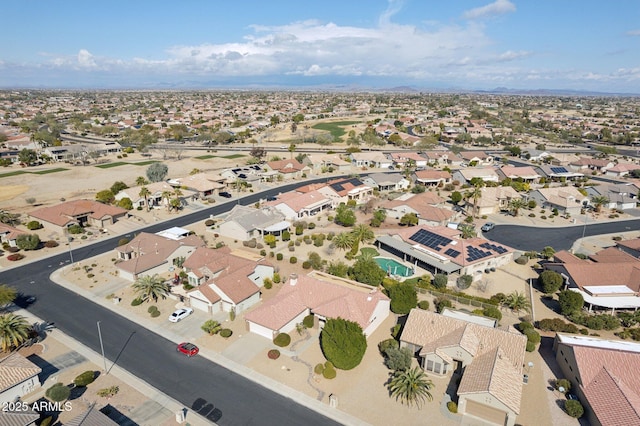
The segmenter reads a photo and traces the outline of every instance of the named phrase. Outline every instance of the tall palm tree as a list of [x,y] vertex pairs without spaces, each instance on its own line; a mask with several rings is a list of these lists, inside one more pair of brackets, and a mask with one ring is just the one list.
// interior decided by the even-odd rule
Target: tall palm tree
[[603,205],[607,204],[611,201],[605,196],[593,196],[591,199],[591,203],[595,206],[595,211],[599,213],[601,210]]
[[145,205],[147,213],[149,210],[149,196],[151,195],[151,191],[145,186],[143,186],[140,190],[139,194],[138,195],[145,198]]
[[148,183],[147,179],[143,176],[140,176],[136,178],[136,185],[138,186],[142,186],[148,184]]
[[166,200],[167,211],[170,211],[171,205],[170,207],[170,203],[171,195],[172,195],[170,191],[163,191],[161,195],[162,200]]
[[529,204],[526,202],[521,198],[515,198],[511,200],[510,201],[508,206],[509,210],[513,213],[513,215],[517,217],[519,213],[519,210],[527,206]]
[[342,232],[334,236],[332,240],[332,245],[337,248],[341,250],[346,250],[352,248],[355,242],[352,234],[347,232]]
[[155,302],[160,298],[165,299],[170,292],[170,288],[169,284],[165,282],[166,281],[157,275],[159,274],[154,274],[153,276],[145,275],[137,279],[132,286],[134,290],[143,301],[147,301],[151,299]]
[[522,310],[528,311],[531,306],[527,298],[524,293],[522,293],[515,291],[507,295],[503,303],[507,307],[513,311],[518,312]]
[[388,383],[389,390],[392,396],[395,396],[396,400],[400,400],[402,404],[406,404],[411,407],[414,403],[419,407],[425,400],[432,401],[434,396],[429,391],[434,387],[433,383],[419,366],[412,369],[404,371],[394,371]]
[[477,216],[478,212],[478,208],[477,207],[478,201],[482,196],[482,190],[481,186],[474,186],[465,194],[467,199],[473,199],[473,211],[472,216]]
[[357,224],[351,232],[354,240],[360,243],[365,243],[369,242],[373,240],[375,236],[373,231],[369,225],[365,224]]
[[17,293],[14,288],[4,284],[0,284],[0,311],[6,306],[13,302],[17,298]]
[[477,233],[475,229],[472,225],[464,224],[465,225],[460,225],[458,229],[461,231],[461,236],[464,240],[465,239],[473,238],[477,236]]
[[4,315],[0,315],[0,348],[4,353],[23,344],[28,338],[31,326],[23,316],[9,313]]

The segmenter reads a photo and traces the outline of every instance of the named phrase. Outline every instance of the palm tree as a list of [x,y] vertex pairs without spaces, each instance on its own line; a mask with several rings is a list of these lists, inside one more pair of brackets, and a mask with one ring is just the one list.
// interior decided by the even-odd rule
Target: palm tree
[[515,291],[506,296],[504,302],[502,303],[513,311],[518,312],[522,310],[528,311],[531,305],[530,304],[524,293],[522,293]]
[[467,239],[472,238],[477,236],[477,233],[475,229],[472,225],[468,225],[466,224],[464,225],[460,225],[458,229],[461,231],[461,236],[463,239]]
[[166,200],[167,211],[170,211],[170,203],[171,195],[172,195],[170,191],[163,191],[161,195],[162,200]]
[[142,186],[148,184],[148,182],[145,177],[141,176],[140,176],[136,178],[136,185],[138,186]]
[[553,247],[549,246],[545,246],[541,252],[542,257],[543,257],[546,259],[550,259],[555,254],[555,250]]
[[157,275],[159,274],[155,274],[152,276],[146,275],[138,278],[133,284],[132,286],[134,290],[143,301],[147,301],[151,299],[155,302],[160,298],[165,299],[170,292],[170,288],[169,284],[165,282],[166,281]]
[[433,383],[426,375],[420,367],[414,367],[413,369],[404,371],[394,371],[388,383],[389,390],[392,396],[395,396],[396,400],[400,399],[401,403],[406,403],[409,407],[415,403],[418,407],[426,400],[432,401],[433,397],[430,391],[433,387]]
[[372,241],[375,237],[374,233],[369,225],[365,224],[357,224],[351,232],[354,240],[360,243],[366,243]]
[[482,197],[482,191],[481,186],[475,186],[471,189],[465,194],[467,199],[471,198],[472,200],[473,198],[473,212],[472,216],[477,216],[478,212],[477,204],[479,199]]
[[510,211],[514,213],[512,214],[517,217],[520,209],[525,208],[528,204],[521,198],[515,198],[511,200],[510,201],[508,206]]
[[20,222],[20,214],[15,214],[8,212],[4,210],[0,210],[0,222],[6,224],[10,226],[14,226],[19,224]]
[[608,198],[604,196],[592,196],[591,201],[595,207],[595,211],[599,213],[601,210],[603,205],[607,204],[610,202],[609,198]]
[[219,333],[222,329],[222,325],[217,321],[213,320],[207,320],[201,327],[201,329],[210,335],[214,335]]
[[17,294],[16,290],[12,287],[8,286],[9,285],[0,284],[0,311],[6,306],[13,302],[16,298]]
[[332,245],[340,250],[344,250],[351,249],[355,243],[354,238],[352,234],[347,232],[342,232],[334,236],[332,240]]
[[18,347],[25,342],[28,338],[31,327],[25,318],[19,315],[8,313],[10,314],[0,315],[0,349],[5,352]]
[[144,197],[145,201],[146,210],[148,213],[149,209],[149,196],[151,195],[151,191],[145,186],[143,186],[140,190],[139,194],[138,195],[142,197]]

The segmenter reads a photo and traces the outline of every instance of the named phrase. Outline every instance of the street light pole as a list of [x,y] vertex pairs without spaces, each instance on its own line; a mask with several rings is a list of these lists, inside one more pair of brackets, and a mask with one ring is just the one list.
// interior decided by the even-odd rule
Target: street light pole
[[97,326],[100,343],[103,361],[105,374],[109,374],[108,373],[104,351],[103,341],[102,338],[100,326],[100,321],[97,321]]

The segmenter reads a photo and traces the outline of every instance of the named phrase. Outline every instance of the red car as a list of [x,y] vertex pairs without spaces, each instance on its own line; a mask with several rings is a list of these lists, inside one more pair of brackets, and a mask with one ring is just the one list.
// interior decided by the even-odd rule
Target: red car
[[176,350],[190,357],[198,354],[199,350],[199,348],[195,345],[191,343],[185,342],[183,342],[178,345]]

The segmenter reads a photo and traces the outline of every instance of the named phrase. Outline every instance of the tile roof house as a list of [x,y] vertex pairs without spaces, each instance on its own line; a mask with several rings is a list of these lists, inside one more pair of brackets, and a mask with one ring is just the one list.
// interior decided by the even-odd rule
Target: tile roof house
[[520,410],[522,398],[523,374],[522,369],[527,338],[512,327],[504,328],[493,328],[473,321],[447,316],[424,310],[412,309],[408,316],[400,338],[400,347],[406,347],[418,355],[419,364],[423,369],[439,375],[446,375],[450,372],[461,373],[462,377],[458,389],[458,412],[473,418],[477,417],[492,424],[513,425]]
[[208,313],[213,313],[222,311],[229,312],[233,310],[237,313],[243,312],[260,300],[260,290],[264,279],[272,277],[274,272],[273,266],[265,262],[263,258],[253,259],[241,255],[225,247],[218,249],[199,247],[184,261],[183,268],[187,274],[189,284],[196,287],[188,293],[188,305]]
[[364,167],[383,168],[387,169],[393,165],[393,161],[380,151],[370,151],[368,152],[358,152],[350,154],[351,163],[359,167]]
[[303,174],[307,174],[311,172],[311,168],[309,166],[302,164],[295,159],[283,159],[285,160],[271,161],[266,163],[267,169],[277,173],[283,176],[285,180],[297,179],[301,178]]
[[549,179],[556,181],[573,180],[579,179],[584,177],[583,173],[576,171],[572,171],[569,167],[553,165],[541,165],[536,168],[536,172],[542,176]]
[[324,169],[332,169],[339,172],[346,172],[351,170],[352,163],[344,160],[337,154],[308,154],[303,162],[311,167],[315,173],[320,172]]
[[632,256],[636,258],[640,259],[640,237],[635,239],[618,241],[617,240],[616,245],[619,249]]
[[458,154],[469,166],[488,166],[493,165],[494,160],[493,156],[482,151],[463,151]]
[[305,193],[300,193],[293,191],[283,193],[278,195],[277,200],[273,201],[269,201],[264,204],[270,206],[282,213],[287,221],[294,221],[306,217],[314,216],[323,211],[332,207],[332,200],[317,190]]
[[495,187],[481,187],[481,195],[476,204],[473,198],[466,198],[464,201],[466,208],[471,212],[475,207],[477,210],[476,215],[481,216],[500,212],[501,211],[508,211],[511,200],[523,198],[515,189],[510,186],[499,186]]
[[[149,207],[160,206],[166,207],[168,202],[165,196],[169,194],[170,198],[175,198],[175,188],[167,182],[161,181],[163,182],[155,182],[144,185],[127,188],[122,190],[115,195],[115,199],[119,201],[124,198],[128,198],[132,201],[134,208],[139,207],[145,207],[148,200]],[[181,195],[178,197],[183,205],[187,203],[187,200],[194,197],[197,193],[197,191],[186,189],[180,189]],[[145,197],[139,194],[144,186],[150,193],[145,201]]]
[[533,167],[529,166],[518,167],[505,165],[497,170],[498,175],[503,179],[508,178],[515,180],[521,179],[525,182],[537,182],[541,176],[535,171]]
[[362,179],[362,182],[380,191],[400,191],[408,188],[411,182],[405,178],[401,173],[372,173]]
[[297,188],[296,191],[303,193],[317,190],[318,191],[332,200],[332,207],[336,207],[341,203],[347,204],[351,199],[360,204],[366,202],[373,194],[373,188],[367,184],[363,183],[360,179],[347,177],[333,180],[326,183],[314,184],[307,185]]
[[416,152],[406,152],[392,152],[390,155],[394,165],[399,168],[405,167],[409,162],[412,162],[414,166],[419,168],[426,167],[428,162],[427,158],[423,156]]
[[184,187],[189,190],[195,192],[198,198],[205,198],[218,192],[227,186],[225,184],[226,179],[220,175],[207,173],[198,173],[188,176],[174,179],[167,181],[171,186]]
[[103,413],[92,405],[86,410],[82,412],[70,420],[64,423],[63,426],[116,426],[119,424],[114,421],[110,419],[107,415]]
[[603,159],[589,158],[582,157],[583,158],[570,162],[569,165],[571,169],[578,171],[590,170],[604,172],[609,169],[613,167],[615,163],[611,161]]
[[42,369],[17,352],[14,352],[0,359],[0,403],[5,403],[12,402],[21,397],[39,388],[41,385],[38,375],[41,373]]
[[567,214],[575,215],[580,214],[581,209],[585,207],[589,202],[589,198],[581,194],[575,187],[569,186],[563,187],[540,188],[529,192],[528,197],[529,200],[535,200],[540,207],[552,209],[555,208],[562,214]]
[[5,426],[35,426],[37,421],[40,419],[40,414],[31,409],[20,412],[0,412],[0,425]]
[[412,177],[416,185],[419,184],[427,186],[441,186],[446,184],[451,183],[452,179],[451,173],[443,170],[428,169],[426,170],[418,170],[413,173]]
[[456,180],[462,183],[469,183],[474,178],[479,178],[486,182],[499,182],[500,178],[493,167],[471,167],[457,170],[453,172],[453,180]]
[[89,200],[75,200],[64,202],[54,206],[41,208],[29,213],[29,217],[41,221],[45,227],[50,227],[59,232],[64,232],[65,229],[72,225],[91,226],[101,228],[109,226],[128,213],[126,209],[101,203],[97,201]]
[[228,213],[225,217],[223,222],[219,225],[218,232],[219,234],[227,237],[244,241],[270,233],[277,233],[290,228],[291,224],[281,212],[273,207],[267,206],[268,207],[258,209],[251,207],[239,205],[235,205]]
[[427,151],[422,153],[427,159],[429,164],[460,166],[464,161],[460,156],[450,151],[446,150],[435,150],[431,151]]
[[193,235],[178,239],[145,232],[141,232],[128,243],[116,247],[117,261],[115,265],[118,271],[119,276],[130,281],[134,281],[140,276],[167,273],[174,267],[176,259],[190,255],[196,248],[206,245],[200,237]]
[[640,424],[640,372],[637,367],[640,363],[640,343],[615,340],[607,340],[593,337],[559,334],[555,338],[553,347],[557,361],[565,377],[570,380],[572,392],[577,395],[585,410],[585,416],[591,425],[611,426]]
[[636,208],[637,204],[640,200],[638,198],[638,188],[632,184],[610,184],[605,183],[595,186],[588,186],[584,188],[587,193],[590,197],[598,196],[602,196],[608,199],[608,203],[604,204],[603,207],[613,209],[626,210]]
[[387,217],[400,220],[406,213],[415,213],[418,217],[418,225],[430,225],[434,226],[439,225],[445,226],[458,215],[450,209],[443,207],[444,203],[444,199],[439,196],[434,192],[425,192],[417,194],[405,194],[408,196],[402,196],[393,200],[383,202],[380,206],[387,211]]
[[0,243],[4,244],[5,243],[12,247],[16,247],[16,239],[19,235],[28,234],[27,232],[18,229],[10,226],[0,222]]
[[322,273],[316,271],[306,275],[298,276],[294,273],[281,288],[276,295],[245,315],[245,319],[249,331],[270,339],[274,338],[277,334],[292,331],[307,315],[312,314],[316,317],[321,328],[328,318],[341,318],[358,323],[366,336],[371,335],[389,314],[390,299],[374,287]]
[[547,263],[543,268],[560,273],[564,278],[566,288],[581,294],[590,311],[595,306],[610,309],[615,313],[615,309],[640,309],[640,259],[616,247],[611,247],[602,250],[584,260],[571,255],[564,254],[560,257],[556,256],[554,263]]
[[480,279],[484,271],[489,268],[496,268],[509,263],[513,258],[514,249],[504,245],[495,243],[482,238],[476,238],[462,239],[460,231],[446,227],[422,225],[403,229],[387,235],[378,235],[375,244],[381,249],[401,258],[405,261],[435,274],[439,273],[450,274],[456,272],[471,275],[474,280]]
[[629,175],[632,171],[636,170],[640,170],[640,165],[631,163],[618,163],[612,167],[607,169],[605,173],[608,176],[619,177],[623,177]]

